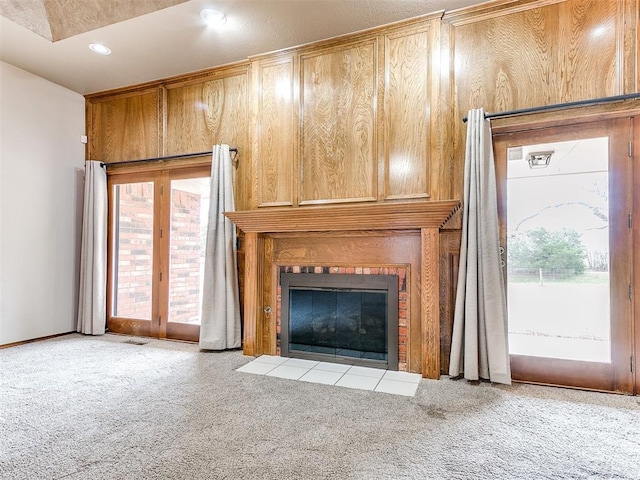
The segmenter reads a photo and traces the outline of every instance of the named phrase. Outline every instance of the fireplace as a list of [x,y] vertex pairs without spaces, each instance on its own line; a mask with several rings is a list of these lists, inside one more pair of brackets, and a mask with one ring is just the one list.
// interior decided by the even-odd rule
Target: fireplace
[[282,356],[398,370],[398,275],[335,274],[327,273],[281,273],[280,279],[281,293],[281,313],[280,344]]
[[243,322],[243,352],[247,355],[281,355],[283,344],[282,312],[282,291],[279,282],[283,267],[289,273],[332,273],[391,274],[397,276],[399,286],[397,342],[398,369],[402,371],[419,372],[426,378],[440,377],[441,309],[440,296],[447,293],[440,285],[440,229],[460,207],[458,200],[420,201],[363,203],[359,204],[278,207],[225,213],[244,233],[240,259],[244,266],[242,287],[244,301]]

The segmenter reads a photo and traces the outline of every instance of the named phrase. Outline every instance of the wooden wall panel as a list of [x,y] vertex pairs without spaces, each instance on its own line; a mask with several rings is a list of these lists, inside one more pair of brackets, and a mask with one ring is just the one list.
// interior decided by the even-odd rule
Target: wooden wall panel
[[247,68],[240,68],[228,72],[224,70],[216,75],[220,78],[209,78],[199,79],[196,83],[168,84],[166,92],[166,119],[164,155],[177,155],[207,151],[211,151],[213,144],[227,144],[238,149],[235,165],[234,177],[236,209],[246,209],[251,195],[251,156],[249,134],[249,82]]
[[396,32],[385,36],[385,123],[385,199],[425,198],[429,196],[430,145],[429,118],[429,99],[430,95],[429,72],[429,33],[425,30],[415,32]]
[[257,118],[255,146],[256,171],[258,183],[257,199],[259,207],[289,205],[294,205],[295,160],[293,86],[294,77],[293,56],[274,62],[259,62],[255,65],[257,106],[256,108]]
[[160,132],[158,123],[159,109],[159,89],[155,89],[93,100],[88,100],[88,153],[89,159],[107,162],[114,162],[156,157],[160,154],[159,139]]
[[377,140],[376,136],[377,62],[377,40],[371,39],[359,43],[307,54],[301,57],[301,87],[300,204],[352,201],[375,200],[377,196]]
[[455,25],[455,75],[460,108],[483,108],[493,112],[609,96],[623,93],[617,74],[617,2],[596,0],[571,0],[539,8],[531,8],[521,12],[480,19],[476,21],[469,19]]
[[455,306],[459,264],[460,242],[461,237],[460,230],[451,230],[440,233],[440,248],[439,269],[440,277],[439,290],[440,326],[440,364],[441,374],[448,375],[449,369],[453,323]]
[[247,73],[244,73],[187,85],[175,87],[169,86],[167,90],[166,139],[166,155],[177,155],[211,150],[214,144],[228,144],[235,147],[242,143],[247,149],[248,87]]
[[499,5],[493,9],[477,8],[445,15],[443,21],[450,26],[450,63],[455,96],[452,122],[456,131],[453,175],[448,181],[452,182],[452,198],[462,198],[465,126],[461,121],[470,108],[483,108],[489,113],[617,95],[623,93],[625,83],[622,75],[625,56],[624,2],[613,0],[559,0]]

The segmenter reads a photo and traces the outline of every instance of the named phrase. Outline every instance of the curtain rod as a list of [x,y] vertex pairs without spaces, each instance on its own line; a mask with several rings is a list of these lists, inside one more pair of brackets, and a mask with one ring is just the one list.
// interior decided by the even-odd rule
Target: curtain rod
[[[117,162],[108,162],[110,163],[101,162],[100,165],[104,167],[119,165],[133,164],[142,163],[148,163],[152,162],[168,160],[186,158],[191,158],[209,155],[213,155],[213,151],[206,151],[204,152],[176,155],[167,156],[125,161]],[[233,146],[229,151],[237,154],[239,149]]]
[[[540,112],[570,107],[593,105],[633,99],[640,99],[640,93],[629,94],[607,97],[556,104],[507,111],[499,113],[485,113],[485,119],[489,119],[500,118],[524,114]],[[469,120],[466,116],[463,119],[464,124]]]

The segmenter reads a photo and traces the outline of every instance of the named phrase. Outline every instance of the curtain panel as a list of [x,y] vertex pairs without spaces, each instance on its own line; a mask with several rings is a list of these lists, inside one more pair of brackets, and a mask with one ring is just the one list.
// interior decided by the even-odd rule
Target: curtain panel
[[205,259],[204,284],[199,348],[206,350],[221,350],[241,347],[241,321],[240,317],[237,263],[236,229],[232,222],[223,213],[234,210],[233,181],[232,161],[228,145],[214,145],[213,152],[211,178],[211,191]]
[[76,328],[78,332],[91,335],[100,335],[105,333],[106,325],[106,291],[107,269],[107,178],[105,170],[98,161],[86,161],[85,166],[85,174],[83,216],[80,268],[79,301],[77,324]]
[[449,374],[456,377],[461,375],[470,380],[484,379],[499,383],[511,384],[510,360],[508,348],[506,294],[501,262],[498,225],[496,180],[490,122],[484,118],[484,109],[469,110],[466,144],[463,209],[463,220],[459,272],[455,308]]

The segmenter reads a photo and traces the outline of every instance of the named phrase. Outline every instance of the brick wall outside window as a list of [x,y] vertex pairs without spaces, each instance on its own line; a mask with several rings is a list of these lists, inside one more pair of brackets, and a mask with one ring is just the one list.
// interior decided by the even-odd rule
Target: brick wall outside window
[[[119,184],[119,226],[117,280],[117,306],[115,314],[120,317],[151,320],[153,249],[153,183]],[[206,225],[201,227],[201,200],[200,195],[172,189],[172,201],[169,282],[170,287],[169,302],[169,320],[176,322],[199,323],[200,303],[200,288],[204,256]]]

